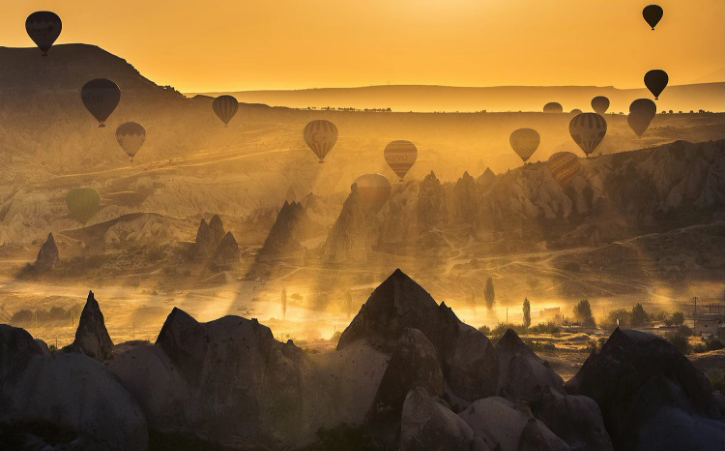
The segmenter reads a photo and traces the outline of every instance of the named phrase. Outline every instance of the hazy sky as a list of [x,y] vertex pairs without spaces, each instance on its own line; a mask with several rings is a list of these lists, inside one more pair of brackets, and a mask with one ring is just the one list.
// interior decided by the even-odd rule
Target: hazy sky
[[659,0],[666,15],[653,33],[641,17],[642,8],[652,1],[622,0],[121,0],[0,0],[0,46],[32,46],[24,30],[24,20],[31,11],[46,9],[59,13],[64,23],[59,43],[79,42],[95,44],[131,62],[141,73],[159,84],[169,84],[184,92],[359,86],[385,84],[432,84],[462,86],[535,85],[612,85],[623,88],[641,87],[643,74],[654,67],[668,71],[671,84],[724,80],[725,4],[722,0]]

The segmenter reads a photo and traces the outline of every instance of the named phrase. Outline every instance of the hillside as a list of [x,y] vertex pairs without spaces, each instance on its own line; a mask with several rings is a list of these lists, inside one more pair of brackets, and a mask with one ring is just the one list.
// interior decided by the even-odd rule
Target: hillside
[[[285,91],[243,91],[224,93],[234,95],[240,102],[259,102],[271,105],[298,108],[316,107],[351,108],[359,109],[372,108],[390,108],[394,111],[440,112],[513,111],[541,111],[546,103],[554,101],[561,103],[566,112],[576,108],[591,112],[590,100],[596,96],[606,96],[611,100],[610,112],[627,112],[630,103],[636,98],[652,98],[651,93],[645,89],[620,89],[610,86],[601,87],[589,86],[561,86],[529,87],[525,86],[467,87],[397,85],[351,88],[326,88]],[[658,110],[693,111],[703,110],[716,112],[725,111],[725,82],[668,86],[657,103]]]

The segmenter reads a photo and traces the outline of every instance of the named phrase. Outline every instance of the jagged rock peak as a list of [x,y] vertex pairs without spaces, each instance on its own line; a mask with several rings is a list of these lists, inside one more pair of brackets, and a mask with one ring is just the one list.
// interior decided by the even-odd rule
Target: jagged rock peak
[[477,181],[483,184],[488,184],[494,181],[496,177],[496,176],[492,170],[488,166],[483,173],[477,178]]
[[97,360],[106,360],[112,358],[113,344],[106,328],[103,314],[93,292],[89,291],[87,301],[82,311],[79,322],[74,341],[71,347],[72,350],[82,353]]
[[240,253],[238,243],[231,232],[227,232],[217,247],[213,260],[214,263],[223,265],[235,263],[239,260]]
[[494,346],[498,350],[509,352],[521,352],[532,353],[532,352],[521,339],[516,332],[512,329],[507,329],[503,336],[498,340]]
[[59,252],[52,233],[49,233],[47,239],[41,247],[34,264],[36,271],[45,272],[52,270],[59,261]]

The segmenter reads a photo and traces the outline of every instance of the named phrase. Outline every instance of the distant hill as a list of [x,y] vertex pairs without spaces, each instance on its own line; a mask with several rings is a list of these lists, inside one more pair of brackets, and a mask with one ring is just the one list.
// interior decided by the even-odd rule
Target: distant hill
[[[249,91],[213,93],[207,95],[232,94],[241,102],[259,102],[275,106],[286,106],[296,108],[351,107],[359,109],[370,108],[390,108],[394,111],[442,112],[503,111],[541,111],[544,104],[553,101],[561,103],[566,112],[576,108],[591,112],[590,102],[593,97],[601,95],[608,97],[611,102],[610,112],[627,112],[629,104],[636,98],[653,97],[646,89],[620,89],[610,86],[606,87],[584,86],[542,87],[509,86],[495,87],[460,87],[405,85],[389,85],[351,88],[328,88],[285,91]],[[658,101],[658,110],[690,111],[702,109],[715,112],[725,111],[725,82],[668,86]]]

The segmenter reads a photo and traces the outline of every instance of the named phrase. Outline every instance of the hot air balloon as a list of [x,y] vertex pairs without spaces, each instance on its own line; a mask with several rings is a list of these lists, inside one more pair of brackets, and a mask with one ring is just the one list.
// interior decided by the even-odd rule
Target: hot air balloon
[[59,36],[62,29],[62,21],[55,13],[48,11],[39,11],[30,14],[26,20],[25,26],[28,34],[42,52],[43,56],[47,56],[48,51]]
[[75,219],[84,224],[100,209],[100,195],[96,190],[88,188],[77,188],[69,191],[66,196],[66,202],[69,213],[70,216]]
[[323,163],[326,156],[335,144],[338,136],[338,130],[334,123],[326,120],[314,120],[305,126],[303,134],[305,140],[307,144],[318,158],[320,163]]
[[546,113],[559,113],[563,112],[563,108],[562,105],[556,102],[549,102],[544,106],[543,111]]
[[651,99],[636,99],[630,106],[630,112],[627,120],[630,127],[640,138],[644,134],[656,113],[657,106]]
[[116,139],[118,143],[130,158],[132,162],[135,155],[144,143],[146,136],[146,130],[140,124],[133,122],[126,122],[118,127],[116,130]]
[[540,143],[540,138],[539,134],[536,130],[528,128],[520,128],[511,133],[510,138],[510,145],[520,158],[521,158],[525,164],[537,149]]
[[379,210],[389,198],[391,194],[391,185],[388,179],[383,175],[375,173],[361,175],[352,184],[356,186],[358,198],[361,204],[375,211]]
[[384,150],[385,159],[390,167],[399,178],[401,182],[415,162],[417,158],[417,148],[412,142],[403,140],[397,140],[389,143]]
[[239,103],[235,97],[227,95],[223,95],[214,99],[212,106],[215,113],[224,124],[228,127],[228,124],[238,111]]
[[667,85],[669,80],[667,73],[665,71],[657,69],[658,70],[651,70],[645,74],[644,79],[644,83],[649,90],[654,96],[657,101],[659,95],[660,95]]
[[592,99],[591,104],[592,107],[595,112],[601,115],[604,115],[610,106],[610,102],[608,98],[603,96],[597,96]]
[[643,16],[647,23],[651,26],[652,30],[655,30],[655,26],[659,23],[663,15],[663,11],[661,7],[657,5],[647,5],[643,10]]
[[574,109],[570,111],[570,114],[575,115],[581,114],[582,112],[582,110],[578,109]]
[[574,177],[579,173],[581,166],[579,158],[575,154],[568,152],[557,152],[550,157],[547,163],[547,168],[554,179],[559,183],[562,188],[566,188]]
[[605,119],[600,115],[596,113],[581,113],[573,118],[570,122],[569,127],[570,135],[577,144],[584,152],[588,156],[594,151],[601,142],[605,135],[607,130],[607,124]]
[[94,79],[86,83],[81,90],[81,96],[83,103],[88,110],[99,122],[99,127],[105,127],[104,123],[116,108],[120,100],[121,93],[120,89],[112,80],[102,79]]

